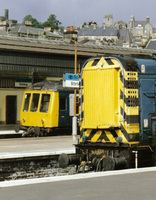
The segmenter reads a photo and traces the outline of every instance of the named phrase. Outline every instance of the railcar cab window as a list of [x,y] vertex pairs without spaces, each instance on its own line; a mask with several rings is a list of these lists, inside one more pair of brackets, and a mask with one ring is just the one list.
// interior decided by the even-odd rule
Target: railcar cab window
[[49,105],[50,99],[50,94],[42,94],[41,106],[40,107],[40,112],[48,112]]
[[59,102],[59,109],[62,110],[66,110],[66,98],[62,97],[60,97]]
[[23,109],[23,111],[28,111],[29,107],[29,105],[31,94],[25,94],[25,99]]
[[36,112],[38,108],[38,106],[40,94],[33,94],[31,105],[31,107],[30,111],[32,112]]

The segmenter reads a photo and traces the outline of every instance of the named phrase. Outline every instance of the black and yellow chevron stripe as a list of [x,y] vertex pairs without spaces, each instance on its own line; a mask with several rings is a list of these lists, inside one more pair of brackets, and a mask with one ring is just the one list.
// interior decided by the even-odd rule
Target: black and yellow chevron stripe
[[[112,128],[113,126],[108,129],[90,129],[85,127],[85,130],[83,127],[84,111],[83,102],[84,104],[83,83],[83,77],[82,75],[81,84],[80,107],[81,107],[80,112],[81,130],[81,137],[80,142],[84,141],[83,140],[83,136],[86,136],[88,142],[97,143],[95,142],[108,143],[116,143],[116,138],[121,137],[122,139],[122,143],[135,144],[139,142],[139,105],[138,82],[138,75],[134,66],[133,62],[131,66],[129,62],[127,67],[126,63],[122,68],[119,73],[120,77],[120,119],[121,123],[120,127],[116,127]],[[102,56],[102,59],[95,59],[90,61],[90,63],[87,63],[86,67],[89,68],[100,66],[104,66],[108,67],[110,66],[117,65],[118,66],[122,64],[113,58],[109,58],[105,59]]]
[[128,144],[129,143],[133,144],[138,143],[139,137],[139,133],[128,133],[126,129],[122,126],[121,125],[121,129],[106,129],[108,130],[102,129],[92,129],[82,130],[81,133],[81,137],[80,142],[84,141],[83,140],[83,138],[84,134],[87,138],[87,142],[91,142],[96,143],[96,142],[105,143],[116,143],[116,138],[121,137],[122,139],[122,143]]

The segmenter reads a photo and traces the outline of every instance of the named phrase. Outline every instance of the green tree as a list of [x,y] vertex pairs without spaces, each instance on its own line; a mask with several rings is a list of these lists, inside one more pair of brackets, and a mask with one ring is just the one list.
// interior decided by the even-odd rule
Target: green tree
[[40,28],[41,24],[40,26],[40,22],[37,22],[39,21],[31,16],[33,15],[28,15],[24,17],[22,24],[25,24],[25,21],[31,21],[32,25],[32,27],[39,28]]
[[42,28],[49,27],[51,28],[51,32],[52,31],[55,29],[59,29],[59,25],[63,24],[58,20],[57,20],[55,15],[53,14],[51,14],[47,20],[48,21],[46,21],[43,23],[41,25]]
[[53,29],[61,29],[62,33],[64,28],[65,27],[60,26],[62,23],[58,20],[57,20],[55,15],[53,14],[51,14],[47,20],[48,21],[42,22],[44,23],[38,22],[39,21],[31,16],[33,15],[26,15],[23,20],[22,24],[24,25],[25,23],[25,21],[31,21],[32,25],[32,27],[38,28],[42,28],[44,29],[46,27],[50,27],[52,32],[53,31],[55,30]]
[[91,22],[84,22],[82,26],[83,27],[85,27],[87,25],[92,26],[90,25],[95,25],[93,24],[97,25],[97,22],[89,21]]

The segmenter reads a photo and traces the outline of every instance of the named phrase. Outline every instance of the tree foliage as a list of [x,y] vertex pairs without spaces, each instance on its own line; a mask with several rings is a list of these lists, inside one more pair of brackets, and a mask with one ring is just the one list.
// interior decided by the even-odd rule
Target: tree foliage
[[88,26],[86,25],[90,26],[93,25],[97,25],[97,22],[89,21],[91,22],[84,22],[82,26],[83,27]]
[[61,24],[63,24],[58,20],[57,20],[55,15],[53,14],[51,14],[48,19],[44,22],[43,23],[39,22],[38,21],[38,20],[34,18],[30,15],[25,16],[23,20],[22,24],[25,24],[25,21],[31,21],[32,23],[32,27],[38,28],[42,28],[44,29],[46,27],[50,27],[52,32],[53,31],[55,30],[53,29],[57,29],[58,30],[59,29]]
[[62,24],[59,20],[57,20],[55,15],[53,14],[51,14],[47,20],[48,21],[44,21],[46,22],[42,23],[41,27],[43,28],[48,27],[50,27],[52,31],[55,29],[59,29],[59,25]]

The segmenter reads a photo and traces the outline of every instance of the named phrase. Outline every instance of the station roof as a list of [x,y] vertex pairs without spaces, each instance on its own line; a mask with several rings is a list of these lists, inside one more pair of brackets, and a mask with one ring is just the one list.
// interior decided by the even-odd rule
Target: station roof
[[[3,35],[5,36],[0,35],[0,50],[4,50],[26,52],[31,52],[51,54],[55,54],[74,55],[75,53],[75,46],[76,45],[67,43],[62,40],[56,40],[40,39],[21,37],[7,36]],[[122,54],[126,55],[130,54],[145,55],[151,55],[156,54],[156,50],[143,49],[131,48],[125,48],[117,46],[98,45],[92,44],[79,44],[78,42],[77,47],[77,52],[78,56],[85,56],[87,57],[98,56],[106,54]]]

